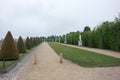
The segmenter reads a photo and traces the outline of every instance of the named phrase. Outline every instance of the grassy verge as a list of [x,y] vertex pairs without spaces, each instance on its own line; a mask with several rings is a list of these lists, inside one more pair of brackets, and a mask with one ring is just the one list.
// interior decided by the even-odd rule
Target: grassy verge
[[[12,65],[13,63],[14,65],[17,61],[18,60],[14,60],[12,61],[5,61],[5,68],[6,68]],[[19,53],[19,59],[23,58],[25,56],[32,50],[33,50],[32,48],[31,50],[27,50],[27,52],[25,53]],[[0,61],[0,70],[4,69],[3,68],[3,61]]]
[[65,59],[71,60],[71,61],[76,63],[81,66],[86,67],[103,67],[116,66],[120,66],[120,59],[118,58],[113,57],[97,53],[93,52],[80,49],[67,46],[61,44],[53,43],[48,43],[54,50],[55,52],[59,54],[61,52],[62,52]]
[[[5,68],[9,67],[10,66],[15,63],[16,63],[17,60],[13,60],[15,61],[5,61]],[[3,61],[0,61],[0,70],[4,69],[3,68]]]

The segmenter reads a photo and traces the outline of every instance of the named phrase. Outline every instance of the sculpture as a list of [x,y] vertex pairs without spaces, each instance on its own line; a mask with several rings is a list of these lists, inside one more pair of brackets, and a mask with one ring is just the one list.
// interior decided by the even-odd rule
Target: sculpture
[[82,46],[82,44],[81,33],[79,36],[78,46]]

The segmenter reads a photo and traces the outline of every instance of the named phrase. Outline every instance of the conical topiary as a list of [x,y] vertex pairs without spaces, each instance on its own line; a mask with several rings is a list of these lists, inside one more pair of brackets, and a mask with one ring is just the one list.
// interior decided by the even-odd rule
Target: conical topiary
[[34,47],[33,43],[33,39],[34,38],[30,37],[31,47],[32,49]]
[[26,47],[27,49],[31,49],[31,43],[29,37],[27,37],[26,40]]
[[13,38],[11,33],[9,30],[2,44],[0,56],[0,60],[4,60],[3,59],[7,61],[8,60],[15,60],[19,58],[18,50]]
[[33,42],[34,46],[38,45],[36,43],[36,38],[33,38]]
[[26,47],[21,36],[20,36],[18,40],[17,45],[19,52],[20,53],[26,53]]

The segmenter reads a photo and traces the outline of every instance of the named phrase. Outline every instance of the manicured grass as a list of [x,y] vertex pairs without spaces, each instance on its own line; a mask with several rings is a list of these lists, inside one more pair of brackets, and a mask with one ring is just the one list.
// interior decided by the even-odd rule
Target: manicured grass
[[61,52],[62,52],[65,59],[71,60],[71,61],[76,63],[81,66],[86,67],[103,67],[116,66],[120,66],[120,58],[117,58],[101,54],[93,52],[80,49],[67,46],[60,44],[49,42],[48,44],[53,48],[55,52],[59,54]]
[[[9,67],[10,66],[15,63],[16,63],[17,60],[13,60],[15,61],[5,61],[5,68]],[[3,61],[0,61],[0,70],[3,69]]]

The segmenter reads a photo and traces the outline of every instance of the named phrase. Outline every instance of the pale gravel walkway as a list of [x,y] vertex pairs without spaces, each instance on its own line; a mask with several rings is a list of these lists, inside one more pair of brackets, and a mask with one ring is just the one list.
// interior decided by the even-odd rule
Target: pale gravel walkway
[[[88,51],[97,52],[98,53],[107,55],[115,57],[120,58],[120,52],[111,51],[111,50],[100,49],[96,48],[84,47],[77,46],[68,44],[62,44],[65,45],[72,47],[83,49]],[[61,44],[63,43],[58,43]]]
[[[0,76],[0,80],[16,80],[16,78],[24,68],[28,65],[29,65],[30,61],[30,60],[34,55],[34,54],[38,49],[38,47],[34,48],[32,51],[28,52],[30,53],[28,54],[21,59],[19,60],[18,61],[16,65],[17,66],[15,66],[11,69],[6,72],[8,73],[4,73],[2,74],[1,72]],[[39,44],[39,46],[40,46],[40,45]]]
[[67,60],[64,60],[64,63],[62,64],[59,63],[59,57],[47,43],[42,43],[38,51],[37,58],[38,56],[38,62],[35,66],[33,63],[33,59],[31,62],[20,74],[16,80],[120,80],[120,67],[111,67],[103,68],[105,67],[101,68],[84,68],[77,65]]

